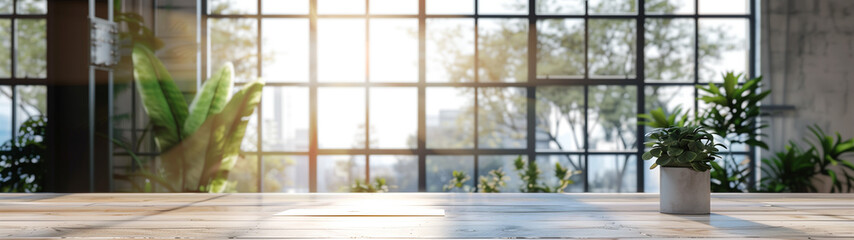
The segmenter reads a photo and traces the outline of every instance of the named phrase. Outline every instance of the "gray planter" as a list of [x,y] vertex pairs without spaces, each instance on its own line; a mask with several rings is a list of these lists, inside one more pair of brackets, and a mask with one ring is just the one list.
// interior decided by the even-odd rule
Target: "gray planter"
[[697,172],[689,168],[677,167],[661,167],[660,180],[660,212],[674,214],[710,214],[710,171]]

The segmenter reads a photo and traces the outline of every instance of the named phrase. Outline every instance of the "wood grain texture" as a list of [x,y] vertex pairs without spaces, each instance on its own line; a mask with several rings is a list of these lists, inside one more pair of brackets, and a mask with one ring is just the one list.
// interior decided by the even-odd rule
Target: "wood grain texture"
[[[280,239],[285,238],[603,238],[614,239],[699,237],[724,239],[757,237],[796,239],[817,238],[854,239],[854,194],[712,194],[712,215],[671,215],[658,213],[658,195],[641,193],[625,194],[521,194],[517,193],[486,194],[405,193],[360,194],[110,194],[0,194],[0,238],[248,238]],[[408,208],[417,209],[444,209],[445,217],[334,217],[274,216],[280,212],[291,209],[325,209]]]

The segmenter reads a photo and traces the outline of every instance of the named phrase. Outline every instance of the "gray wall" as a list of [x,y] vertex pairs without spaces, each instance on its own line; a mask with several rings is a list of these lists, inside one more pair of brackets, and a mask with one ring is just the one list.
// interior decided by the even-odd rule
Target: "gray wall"
[[[789,140],[800,142],[803,137],[811,137],[808,126],[816,124],[829,132],[840,132],[843,138],[854,138],[854,76],[854,0],[761,0],[761,74],[765,77],[765,81],[773,92],[765,104],[795,106],[795,111],[778,112],[767,118],[771,126],[764,131],[768,136],[767,141],[773,151],[781,151]],[[761,156],[766,157],[771,156],[766,152]]]

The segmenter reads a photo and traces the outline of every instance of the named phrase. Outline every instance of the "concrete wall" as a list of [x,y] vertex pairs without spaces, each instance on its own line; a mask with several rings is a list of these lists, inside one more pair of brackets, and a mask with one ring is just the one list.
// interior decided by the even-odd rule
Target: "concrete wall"
[[[808,126],[816,124],[829,132],[840,132],[843,138],[854,138],[854,1],[848,0],[761,0],[761,73],[773,92],[765,104],[795,106],[795,110],[776,113],[767,118],[771,126],[764,131],[768,136],[766,140],[771,147],[771,151],[782,151],[786,143],[791,140],[799,142],[805,137],[811,137]],[[770,153],[765,152],[762,157],[769,157]]]

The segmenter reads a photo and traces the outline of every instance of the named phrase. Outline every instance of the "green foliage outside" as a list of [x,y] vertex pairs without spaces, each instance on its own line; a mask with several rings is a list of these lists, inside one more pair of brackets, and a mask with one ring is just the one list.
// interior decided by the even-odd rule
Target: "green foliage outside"
[[480,176],[478,186],[479,191],[485,193],[499,193],[502,187],[506,186],[506,182],[508,178],[505,174],[501,168],[495,169],[488,172],[488,177],[484,176]]
[[350,192],[359,193],[375,193],[388,192],[390,187],[387,184],[385,178],[376,178],[373,184],[365,181],[360,180],[356,180],[354,184],[350,189]]
[[569,179],[573,176],[571,175],[580,173],[580,171],[570,172],[567,168],[562,166],[559,162],[555,163],[554,175],[558,180],[558,185],[550,186],[546,183],[539,180],[541,171],[540,171],[536,161],[530,160],[525,160],[520,156],[514,160],[514,166],[520,178],[523,182],[523,184],[520,188],[520,192],[529,193],[562,193],[566,187],[574,182]]
[[465,184],[471,179],[465,172],[461,171],[452,171],[452,178],[443,188],[444,191],[451,191],[458,190],[464,192],[472,192],[471,186]]
[[39,192],[43,190],[44,184],[45,167],[42,161],[45,159],[46,147],[44,140],[47,123],[47,118],[43,116],[34,116],[23,122],[20,126],[16,137],[0,145],[0,192]]

